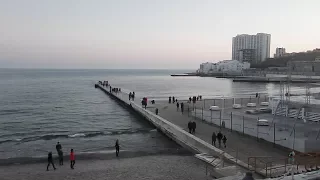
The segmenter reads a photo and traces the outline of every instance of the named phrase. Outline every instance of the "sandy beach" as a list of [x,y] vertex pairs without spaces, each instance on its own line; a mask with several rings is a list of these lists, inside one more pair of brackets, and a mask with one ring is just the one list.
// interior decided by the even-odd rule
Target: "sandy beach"
[[1,178],[3,180],[44,180],[42,179],[51,180],[70,180],[74,179],[79,180],[104,180],[108,179],[117,180],[130,179],[134,180],[153,179],[165,180],[182,179],[207,179],[205,172],[205,165],[203,163],[192,156],[166,155],[155,155],[151,156],[146,156],[130,158],[122,158],[107,160],[82,160],[76,161],[75,170],[70,170],[69,161],[65,162],[64,166],[59,166],[57,161],[54,161],[57,168],[55,172],[51,166],[50,171],[46,171],[46,163],[29,164],[19,165],[1,166],[0,170]]

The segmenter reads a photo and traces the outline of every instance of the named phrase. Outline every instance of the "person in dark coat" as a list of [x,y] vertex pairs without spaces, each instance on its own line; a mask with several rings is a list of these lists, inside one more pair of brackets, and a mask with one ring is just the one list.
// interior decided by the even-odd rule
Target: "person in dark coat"
[[192,133],[195,134],[196,126],[196,122],[192,122]]
[[116,155],[118,158],[119,154],[120,146],[119,144],[119,140],[117,138],[115,145],[116,151]]
[[189,102],[190,104],[192,100],[190,96],[189,98]]
[[131,100],[132,94],[130,91],[129,96],[129,102]]
[[56,148],[58,155],[59,153],[59,151],[62,150],[62,146],[61,146],[60,142],[57,142]]
[[217,135],[218,142],[219,144],[219,148],[221,148],[221,141],[223,137],[222,133],[221,132],[220,130],[219,133]]
[[227,140],[226,136],[224,135],[222,139],[225,149],[226,148],[226,144]]
[[254,180],[253,175],[251,172],[247,172],[245,176],[242,180]]
[[183,102],[179,105],[181,106],[181,111],[183,115],[184,109],[184,103]]
[[171,95],[169,98],[169,103],[171,103]]
[[174,104],[175,102],[175,97],[173,95],[172,100]]
[[177,111],[179,111],[179,103],[177,101],[176,105],[177,107]]
[[60,166],[63,165],[63,151],[60,149],[58,153],[59,159],[59,164]]
[[192,134],[192,124],[190,120],[188,123],[188,125],[189,133]]
[[54,169],[55,170],[56,170],[55,166],[53,162],[52,152],[49,152],[48,155],[48,160],[47,171],[49,171],[49,167],[51,163]]
[[217,136],[216,136],[215,132],[213,132],[212,137],[212,145],[216,146],[216,140]]
[[135,92],[133,92],[132,95],[132,100],[134,101],[135,96]]

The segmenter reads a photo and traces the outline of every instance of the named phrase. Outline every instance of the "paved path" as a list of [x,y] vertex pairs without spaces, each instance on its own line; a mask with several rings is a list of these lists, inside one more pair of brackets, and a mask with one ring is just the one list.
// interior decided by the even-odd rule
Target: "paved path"
[[[274,148],[269,144],[257,142],[255,138],[247,137],[243,136],[238,133],[222,129],[222,133],[228,138],[227,143],[227,148],[221,148],[225,151],[235,157],[237,157],[236,153],[238,149],[238,158],[244,162],[248,162],[248,157],[257,156],[271,156],[278,160],[276,162],[280,164],[285,164],[281,159],[286,158],[289,152],[285,150]],[[195,120],[192,116],[189,117],[186,111],[183,115],[179,110],[178,112],[175,104],[170,104],[163,102],[159,102],[154,106],[159,109],[159,115],[169,121],[179,126],[184,130],[188,131],[187,124],[190,121],[196,121],[197,127],[195,135],[205,141],[211,144],[211,136],[213,132],[219,132],[219,127],[203,122],[200,120]]]

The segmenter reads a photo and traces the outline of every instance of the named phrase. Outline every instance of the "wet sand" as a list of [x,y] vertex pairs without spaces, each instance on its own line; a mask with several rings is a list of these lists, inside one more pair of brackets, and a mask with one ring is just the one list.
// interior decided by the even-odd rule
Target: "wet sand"
[[165,180],[182,179],[212,179],[205,176],[205,167],[204,163],[192,156],[167,155],[155,156],[148,156],[129,158],[105,160],[82,160],[76,161],[75,170],[70,170],[69,161],[65,162],[64,166],[59,166],[57,161],[54,161],[57,168],[55,172],[51,166],[50,171],[46,171],[46,163],[29,164],[21,165],[1,166],[0,170],[1,180],[44,180],[42,179],[50,180],[69,180],[73,179],[80,180],[104,180],[108,179],[117,180],[130,179],[134,180],[153,179]]

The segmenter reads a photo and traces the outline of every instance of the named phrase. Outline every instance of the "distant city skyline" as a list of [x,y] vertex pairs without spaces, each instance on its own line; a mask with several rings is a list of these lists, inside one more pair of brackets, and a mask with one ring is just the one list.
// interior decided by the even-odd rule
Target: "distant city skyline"
[[272,35],[270,56],[272,57],[277,47],[285,47],[287,52],[297,52],[311,50],[320,47],[320,26],[318,22],[318,7],[320,7],[320,0],[311,0],[307,2],[300,0],[266,1],[246,0],[242,1],[234,0],[219,1],[215,0],[163,0],[159,1],[139,0],[57,0],[53,1],[33,0],[0,0],[0,68],[85,68],[106,69],[110,68],[131,69],[197,69],[201,63],[232,59],[232,38],[239,34],[246,34],[267,33]]

